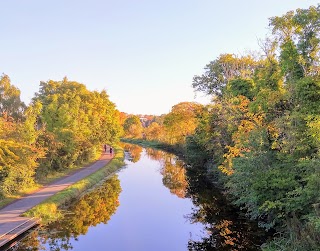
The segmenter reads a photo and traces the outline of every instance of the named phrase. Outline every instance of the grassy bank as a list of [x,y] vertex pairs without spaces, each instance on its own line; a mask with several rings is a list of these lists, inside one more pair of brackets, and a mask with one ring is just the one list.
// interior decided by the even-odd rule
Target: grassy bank
[[114,147],[115,155],[113,159],[104,167],[100,169],[96,172],[77,182],[60,192],[59,192],[42,203],[36,206],[25,213],[24,216],[41,218],[43,222],[47,222],[55,220],[61,216],[61,209],[69,204],[73,199],[77,198],[87,190],[99,184],[103,181],[109,176],[120,169],[124,164],[124,153],[122,148],[118,146]]
[[136,139],[122,138],[121,141],[125,143],[137,144],[143,147],[147,147],[166,151],[180,156],[184,154],[184,150],[181,146],[175,145],[170,145],[162,142],[156,141],[150,141],[142,139]]
[[76,166],[77,165],[75,165],[71,167],[57,172],[51,173],[45,176],[39,177],[37,177],[36,181],[32,186],[31,184],[28,188],[22,189],[11,195],[0,199],[0,208],[2,208],[15,201],[16,200],[33,193],[40,189],[44,186],[49,184],[54,181],[71,174],[84,167],[92,164],[99,159],[100,155],[96,155],[94,159]]

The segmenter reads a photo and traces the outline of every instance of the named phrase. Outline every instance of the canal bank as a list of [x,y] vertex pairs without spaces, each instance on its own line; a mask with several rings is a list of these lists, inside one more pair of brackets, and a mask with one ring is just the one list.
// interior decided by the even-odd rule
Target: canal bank
[[44,226],[40,230],[36,231],[27,239],[19,244],[19,251],[41,246],[45,250],[72,250],[76,251],[93,250],[114,250],[121,251],[129,250],[138,251],[151,250],[155,251],[172,250],[178,251],[193,250],[213,250],[217,251],[236,250],[260,250],[260,245],[263,240],[261,234],[255,224],[244,219],[224,198],[200,173],[189,173],[184,162],[178,156],[161,151],[129,144],[124,146],[126,155],[126,167],[98,188],[92,190],[66,210],[63,218]]
[[[103,153],[100,159],[91,165],[80,170],[68,176],[56,181],[34,193],[24,197],[8,205],[0,210],[0,244],[4,245],[33,226],[30,222],[38,223],[39,220],[46,222],[57,219],[61,215],[58,209],[73,199],[78,197],[88,189],[98,184],[104,179],[122,167],[124,155],[121,148],[117,147],[114,155]],[[29,220],[35,216],[36,220]],[[24,213],[24,217],[19,216]],[[23,225],[23,232],[21,229]]]
[[[103,153],[102,158],[98,161],[94,163],[91,167],[94,167],[94,170],[90,171],[90,169],[86,168],[86,174],[81,176],[81,178],[73,182],[65,189],[55,194],[43,202],[37,205],[25,213],[24,212],[24,216],[41,218],[45,222],[51,221],[56,219],[61,216],[59,212],[59,207],[63,207],[68,205],[70,201],[80,196],[88,190],[95,186],[99,185],[102,181],[120,169],[121,169],[124,164],[124,153],[122,148],[117,145],[114,149],[114,153],[112,156],[108,153]],[[95,168],[94,165],[98,165]]]

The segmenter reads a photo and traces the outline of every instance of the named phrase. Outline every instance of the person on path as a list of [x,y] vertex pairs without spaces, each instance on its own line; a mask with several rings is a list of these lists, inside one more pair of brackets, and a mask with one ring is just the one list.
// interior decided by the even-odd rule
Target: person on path
[[107,152],[107,146],[108,145],[104,144],[104,151]]
[[110,147],[110,155],[112,155],[113,151],[112,147]]

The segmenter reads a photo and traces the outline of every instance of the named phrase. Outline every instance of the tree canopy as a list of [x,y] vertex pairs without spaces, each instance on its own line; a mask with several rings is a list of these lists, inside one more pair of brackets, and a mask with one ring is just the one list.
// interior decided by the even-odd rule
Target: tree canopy
[[3,75],[0,80],[0,189],[0,195],[7,196],[16,192],[20,189],[26,189],[43,177],[52,172],[59,171],[95,159],[101,152],[101,144],[115,144],[119,139],[121,130],[120,121],[120,113],[109,99],[106,91],[89,91],[85,85],[64,78],[62,81],[53,81],[41,82],[39,91],[32,100],[31,104],[27,107],[20,100],[20,91],[10,83],[8,75]]
[[184,155],[195,168],[207,169],[214,181],[222,186],[234,204],[244,209],[250,218],[258,221],[266,230],[273,229],[281,233],[282,237],[276,238],[264,246],[265,250],[279,250],[274,247],[281,247],[281,250],[318,250],[320,239],[319,195],[320,131],[320,73],[319,69],[320,41],[320,4],[309,8],[290,11],[282,16],[270,18],[271,35],[261,44],[262,51],[257,56],[247,55],[222,54],[205,66],[203,74],[194,76],[192,85],[195,91],[203,92],[212,97],[211,105],[202,106],[191,103],[181,103],[173,106],[171,111],[150,125],[145,131],[147,140],[157,140],[183,150]]

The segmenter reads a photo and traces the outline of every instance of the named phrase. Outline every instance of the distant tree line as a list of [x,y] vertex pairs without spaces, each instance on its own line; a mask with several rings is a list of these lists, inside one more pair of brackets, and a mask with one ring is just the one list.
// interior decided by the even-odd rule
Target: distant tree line
[[[182,146],[185,144],[186,136],[193,134],[195,129],[197,125],[197,120],[196,116],[199,115],[203,107],[202,105],[194,102],[182,102],[172,107],[171,112],[160,116],[156,116],[150,117],[148,121],[143,121],[136,115],[128,115],[123,124],[124,136],[128,138],[143,138],[149,140],[154,140],[163,142],[172,145],[178,146]],[[142,125],[147,125],[146,127]]]

